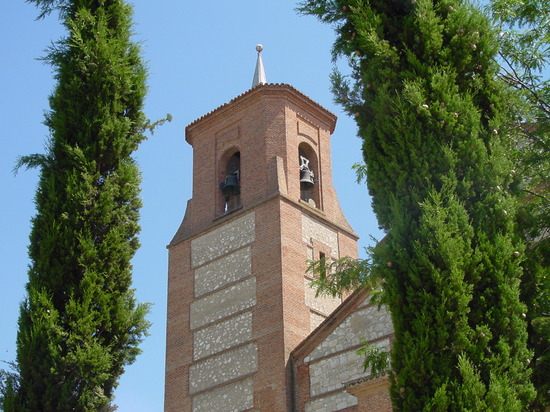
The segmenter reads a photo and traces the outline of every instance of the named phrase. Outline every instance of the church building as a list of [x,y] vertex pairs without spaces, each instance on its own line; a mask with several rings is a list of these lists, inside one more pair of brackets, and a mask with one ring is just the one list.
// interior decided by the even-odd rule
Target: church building
[[389,348],[392,334],[390,317],[386,311],[370,304],[366,291],[353,292],[346,300],[314,296],[307,261],[325,258],[357,257],[357,236],[342,213],[332,181],[330,139],[336,124],[336,116],[291,86],[266,83],[261,54],[262,47],[258,44],[258,60],[251,89],[189,124],[185,131],[185,139],[193,147],[193,190],[182,223],[168,246],[169,253],[165,412],[266,411],[390,411],[387,376],[372,378],[363,369],[363,358],[357,353],[362,337],[376,346]]

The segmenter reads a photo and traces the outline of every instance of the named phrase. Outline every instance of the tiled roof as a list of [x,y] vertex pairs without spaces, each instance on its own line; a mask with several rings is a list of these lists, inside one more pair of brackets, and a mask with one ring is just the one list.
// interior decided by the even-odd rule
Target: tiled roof
[[202,116],[187,125],[186,131],[205,119],[210,117],[230,106],[236,102],[256,93],[264,91],[286,90],[296,95],[312,104],[336,119],[336,115],[292,86],[284,83],[269,83],[265,84],[261,84],[248,90],[234,98]]

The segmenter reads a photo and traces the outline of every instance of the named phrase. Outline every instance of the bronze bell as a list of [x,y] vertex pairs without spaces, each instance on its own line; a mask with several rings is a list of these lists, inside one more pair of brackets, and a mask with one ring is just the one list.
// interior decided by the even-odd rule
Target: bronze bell
[[240,194],[240,188],[238,176],[236,173],[231,173],[226,176],[225,180],[221,183],[220,184],[220,188],[223,194],[226,195],[236,195]]
[[307,168],[305,168],[300,170],[300,185],[302,189],[310,189],[315,185],[313,173]]

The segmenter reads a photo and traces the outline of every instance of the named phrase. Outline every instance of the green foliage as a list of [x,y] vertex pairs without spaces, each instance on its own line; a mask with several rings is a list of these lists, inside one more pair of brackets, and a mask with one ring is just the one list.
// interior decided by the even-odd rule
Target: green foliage
[[57,8],[69,35],[52,46],[46,59],[56,70],[57,86],[50,98],[50,111],[44,120],[51,132],[46,154],[21,157],[17,167],[39,167],[41,173],[35,200],[37,213],[32,222],[29,251],[31,261],[26,297],[20,309],[17,356],[17,365],[12,374],[4,373],[1,404],[5,411],[53,411],[70,410],[87,411],[108,410],[119,378],[125,366],[133,362],[140,351],[138,346],[150,325],[145,318],[150,305],[137,303],[131,285],[131,260],[138,247],[139,190],[140,176],[132,154],[144,138],[143,132],[152,126],[142,113],[146,74],[137,45],[131,42],[131,8],[121,0],[96,1],[92,0],[33,0],[41,9],[41,18]]
[[[526,276],[522,284],[522,297],[528,308],[526,318],[528,322],[529,346],[533,352],[533,356],[530,365],[533,371],[532,381],[537,389],[537,397],[535,405],[537,410],[542,410],[550,404],[550,278],[550,239],[547,232],[544,238],[530,238],[536,240],[526,250],[526,258],[523,265]],[[537,214],[533,212],[533,205],[526,205],[522,211],[528,218],[536,218]],[[536,221],[530,227],[541,228]],[[546,214],[546,222],[548,222],[548,214]],[[531,219],[526,219],[528,223]],[[525,219],[521,222],[525,224]]]
[[[379,0],[310,0],[302,3],[300,10],[334,26],[337,36],[332,55],[348,57],[351,73],[348,77],[336,72],[331,76],[336,100],[356,120],[363,143],[364,165],[358,169],[366,179],[380,227],[387,232],[386,239],[373,250],[369,271],[384,280],[384,298],[390,310],[395,331],[392,353],[392,399],[394,410],[498,410],[517,411],[526,409],[534,397],[528,365],[532,355],[527,348],[527,326],[523,315],[526,309],[520,300],[521,265],[526,255],[524,243],[517,231],[518,184],[512,153],[520,133],[513,125],[517,120],[517,98],[497,76],[499,68],[495,59],[499,46],[495,33],[486,17],[467,3],[459,0],[418,0],[410,2]],[[337,274],[326,277],[338,287]]]
[[550,80],[543,75],[550,59],[550,8],[548,2],[540,0],[517,1],[513,0],[491,0],[489,10],[499,28],[501,45],[500,54],[503,65],[503,78],[513,86],[525,92],[525,96],[542,112],[548,117],[550,113]]
[[386,373],[389,369],[389,353],[384,351],[380,348],[370,344],[363,338],[360,341],[363,346],[357,350],[357,354],[364,356],[363,368],[365,372],[370,369],[370,375],[374,377],[380,376]]
[[384,292],[382,280],[377,271],[372,271],[373,265],[369,259],[353,259],[348,257],[344,257],[339,259],[334,260],[323,258],[317,261],[309,261],[308,271],[314,276],[314,280],[311,282],[310,286],[316,289],[316,296],[326,295],[333,297],[340,297],[346,292],[364,288],[369,289],[372,303],[383,303]]

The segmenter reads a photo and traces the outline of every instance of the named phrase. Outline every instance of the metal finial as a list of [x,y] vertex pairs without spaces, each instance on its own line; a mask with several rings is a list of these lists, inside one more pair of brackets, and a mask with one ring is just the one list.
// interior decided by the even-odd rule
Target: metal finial
[[256,50],[258,53],[257,61],[254,75],[252,84],[252,88],[253,88],[261,84],[266,84],[266,77],[262,59],[261,54],[261,53],[263,49],[263,45],[259,44],[256,46]]

